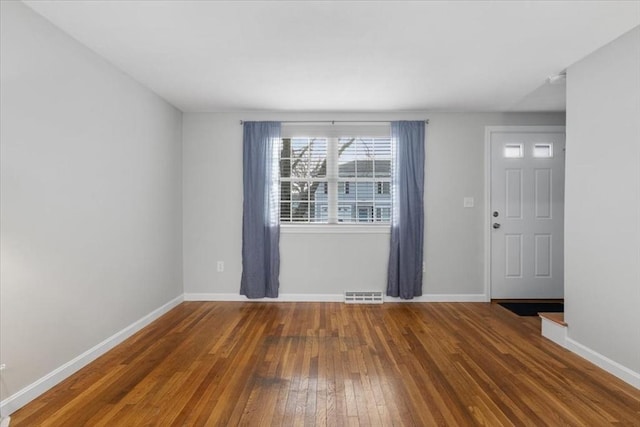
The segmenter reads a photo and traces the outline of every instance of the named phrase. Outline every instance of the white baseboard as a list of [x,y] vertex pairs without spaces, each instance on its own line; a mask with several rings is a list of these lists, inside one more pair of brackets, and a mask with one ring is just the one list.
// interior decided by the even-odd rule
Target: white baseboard
[[3,416],[8,416],[85,366],[110,350],[178,305],[183,301],[183,295],[180,295],[162,306],[143,317],[70,361],[61,366],[40,379],[0,402],[0,414]]
[[[184,301],[234,301],[257,302],[340,302],[344,301],[344,294],[293,294],[283,293],[277,298],[249,299],[242,295],[231,293],[184,293]],[[487,302],[485,294],[431,294],[418,297],[411,300],[406,300],[385,296],[383,300],[386,302]]]
[[541,317],[541,332],[542,336],[548,339],[561,346],[566,348],[567,327],[544,317]]
[[243,296],[238,294],[226,293],[184,293],[184,301],[251,301]]
[[344,294],[290,294],[286,293],[280,294],[278,298],[270,298],[250,299],[243,295],[231,293],[184,293],[184,301],[226,301],[259,302],[340,302],[344,300]]
[[640,373],[634,371],[579,343],[571,338],[567,337],[565,347],[569,350],[624,381],[638,389],[640,389]]
[[408,303],[415,302],[489,302],[484,294],[426,294],[409,300],[393,297],[385,296],[385,302],[404,302]]

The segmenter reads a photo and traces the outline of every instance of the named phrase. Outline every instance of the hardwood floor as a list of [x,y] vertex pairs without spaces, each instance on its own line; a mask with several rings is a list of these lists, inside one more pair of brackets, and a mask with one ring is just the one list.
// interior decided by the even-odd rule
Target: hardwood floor
[[110,352],[12,415],[11,426],[236,426],[370,425],[463,426],[473,425],[562,426],[640,425],[640,391],[541,337],[538,317],[519,317],[497,305],[478,303],[389,303],[367,306],[334,303],[277,303],[185,302]]

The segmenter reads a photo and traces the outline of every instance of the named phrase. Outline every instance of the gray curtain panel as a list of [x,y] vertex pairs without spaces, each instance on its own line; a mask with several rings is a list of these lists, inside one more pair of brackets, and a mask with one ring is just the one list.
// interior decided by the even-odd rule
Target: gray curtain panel
[[391,123],[391,135],[395,145],[396,153],[393,163],[394,182],[390,253],[388,269],[388,278],[387,295],[407,299],[422,295],[422,275],[424,228],[424,176],[425,154],[425,121],[400,121]]
[[280,260],[279,249],[280,226],[279,221],[278,150],[281,126],[279,122],[245,122],[243,132],[243,215],[242,272],[240,294],[249,298],[278,297]]

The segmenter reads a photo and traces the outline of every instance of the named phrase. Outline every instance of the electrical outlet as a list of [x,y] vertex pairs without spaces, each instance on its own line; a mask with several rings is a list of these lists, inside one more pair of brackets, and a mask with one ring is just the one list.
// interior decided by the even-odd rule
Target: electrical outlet
[[224,261],[218,261],[217,264],[217,272],[224,272]]

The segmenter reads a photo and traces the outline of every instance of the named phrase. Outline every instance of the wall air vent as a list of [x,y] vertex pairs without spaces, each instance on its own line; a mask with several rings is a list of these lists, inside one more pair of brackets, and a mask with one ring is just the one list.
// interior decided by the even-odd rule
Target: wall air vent
[[383,291],[345,291],[345,304],[383,304]]

